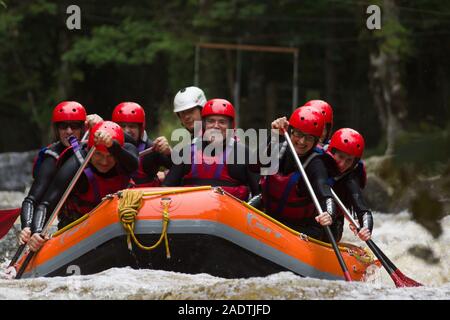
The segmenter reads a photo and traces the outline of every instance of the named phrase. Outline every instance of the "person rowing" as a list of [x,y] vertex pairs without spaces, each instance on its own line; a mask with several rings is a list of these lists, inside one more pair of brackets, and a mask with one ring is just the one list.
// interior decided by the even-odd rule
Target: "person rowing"
[[[146,116],[144,108],[137,103],[133,102],[122,102],[115,107],[112,114],[112,121],[118,123],[129,137],[129,142],[135,145],[140,153],[146,153],[139,156],[139,168],[132,176],[135,187],[157,187],[161,185],[161,181],[158,176],[158,172],[161,168],[168,169],[173,165],[170,157],[171,149],[167,139],[163,136],[157,138],[153,141],[149,139],[145,129],[146,123]],[[165,176],[162,170],[159,175]]]
[[279,164],[278,171],[274,174],[262,176],[260,181],[262,194],[262,200],[265,212],[286,225],[304,234],[323,241],[330,241],[323,227],[332,225],[336,217],[337,209],[331,193],[330,187],[327,183],[328,174],[326,166],[320,156],[321,152],[316,147],[324,131],[324,119],[322,114],[312,107],[302,106],[294,111],[288,121],[286,117],[276,119],[271,123],[272,132],[279,135],[283,132],[287,131],[294,147],[296,153],[300,158],[306,173],[311,183],[314,192],[317,196],[322,212],[316,214],[316,207],[296,165],[295,159],[287,146],[287,141],[284,141],[278,145],[273,145],[271,140],[266,147],[273,151],[272,148],[279,148]]
[[[173,166],[169,172],[163,185],[168,187],[175,186],[201,186],[206,185],[219,186],[234,196],[247,202],[250,192],[254,195],[258,193],[258,182],[259,176],[250,171],[245,159],[249,159],[249,149],[243,144],[238,142],[234,136],[235,124],[235,110],[233,105],[228,101],[224,99],[212,99],[207,101],[202,111],[203,130],[202,139],[197,139],[187,148],[180,149],[180,157],[184,158],[185,152],[189,152],[188,160]],[[244,158],[243,164],[238,162],[239,158]]]
[[[365,202],[362,191],[366,184],[366,177],[365,166],[361,159],[364,151],[365,142],[363,136],[356,130],[349,128],[343,128],[336,131],[332,136],[326,152],[324,156],[324,160],[327,164],[328,172],[330,176],[329,183],[347,208],[353,208],[361,228],[358,233],[353,224],[349,224],[352,231],[363,241],[368,241],[371,237],[373,229],[373,217],[371,211]],[[342,236],[344,220],[344,214],[339,214],[337,218],[337,227],[338,240]]]
[[[59,220],[58,228],[61,229],[90,211],[99,204],[104,196],[126,188],[130,185],[130,175],[138,169],[138,152],[134,145],[124,142],[124,134],[122,128],[117,124],[111,121],[103,121],[94,126],[90,131],[88,143],[81,148],[81,152],[84,157],[90,148],[96,145],[96,149],[89,163],[73,189],[58,216]],[[34,214],[32,225],[32,236],[28,244],[32,251],[37,251],[46,240],[40,234],[48,216],[53,210],[81,163],[77,156],[73,154],[64,164],[58,172],[41,201]]]
[[86,130],[92,127],[103,119],[96,114],[86,115],[86,111],[83,105],[75,101],[63,101],[54,108],[51,119],[55,142],[40,150],[35,160],[32,172],[34,180],[27,195],[23,200],[20,213],[21,221],[21,231],[19,235],[19,244],[22,245],[29,241],[31,234],[31,225],[36,205],[40,203],[41,200],[55,176],[58,169],[70,156],[74,154],[73,149],[69,141],[69,137],[75,137],[79,142]]

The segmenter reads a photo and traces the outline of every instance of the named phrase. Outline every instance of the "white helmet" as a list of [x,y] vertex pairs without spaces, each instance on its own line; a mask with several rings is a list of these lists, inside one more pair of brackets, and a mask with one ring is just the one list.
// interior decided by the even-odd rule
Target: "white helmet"
[[202,108],[207,100],[204,93],[200,88],[193,86],[187,87],[180,90],[176,95],[173,102],[174,106],[174,111],[175,113],[183,111],[198,106]]

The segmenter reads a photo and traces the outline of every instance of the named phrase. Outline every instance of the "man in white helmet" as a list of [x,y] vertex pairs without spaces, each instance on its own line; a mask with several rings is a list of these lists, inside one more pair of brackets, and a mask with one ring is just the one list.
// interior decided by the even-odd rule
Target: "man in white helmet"
[[180,89],[174,98],[174,113],[176,113],[180,120],[183,127],[185,127],[191,134],[193,137],[194,129],[194,121],[201,121],[201,111],[207,100],[203,91],[200,88],[193,86]]

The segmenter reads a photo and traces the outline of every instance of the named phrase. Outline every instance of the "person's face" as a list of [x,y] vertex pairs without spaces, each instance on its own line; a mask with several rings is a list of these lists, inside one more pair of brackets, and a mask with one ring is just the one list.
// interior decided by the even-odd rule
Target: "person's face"
[[136,142],[139,141],[140,137],[140,125],[137,123],[119,123],[119,124],[122,128],[124,132],[131,136]]
[[338,169],[340,173],[344,173],[345,172],[352,167],[355,161],[356,157],[352,155],[350,155],[339,150],[336,150],[334,154],[334,158],[336,162]]
[[63,145],[67,147],[70,146],[70,141],[69,143],[68,138],[71,136],[75,136],[79,141],[81,138],[81,134],[83,126],[83,122],[75,121],[69,121],[65,122],[58,122],[56,125],[57,130],[59,139]]
[[180,119],[182,124],[185,128],[191,132],[195,131],[194,130],[194,122],[197,121],[201,121],[201,109],[198,107],[193,107],[195,108],[188,109],[177,113]]
[[108,152],[107,153],[96,150],[93,154],[91,159],[91,163],[99,172],[104,173],[108,172],[110,170],[115,166],[116,162],[115,158]]
[[304,155],[314,147],[315,143],[315,137],[311,135],[307,134],[305,134],[302,132],[294,128],[290,136],[292,143],[294,146],[296,153],[301,156]]
[[208,141],[220,142],[226,138],[226,130],[230,128],[231,124],[230,120],[227,116],[217,115],[212,115],[205,118],[205,139]]

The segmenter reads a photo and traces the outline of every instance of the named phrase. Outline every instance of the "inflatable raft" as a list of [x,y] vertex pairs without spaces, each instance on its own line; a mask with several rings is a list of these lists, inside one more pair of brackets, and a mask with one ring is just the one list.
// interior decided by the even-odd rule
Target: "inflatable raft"
[[[155,269],[186,273],[207,273],[218,277],[233,278],[263,276],[283,271],[290,271],[302,276],[324,279],[343,279],[343,274],[333,250],[330,245],[308,237],[290,229],[256,209],[225,192],[220,188],[202,187],[188,188],[152,188],[128,189],[106,197],[95,209],[69,226],[55,233],[51,237],[26,267],[23,278],[80,274],[92,274],[114,267],[125,267]],[[360,247],[340,243],[339,247],[353,280],[362,281],[368,267],[376,264],[372,256]],[[23,256],[15,268],[19,269],[24,260]]]

